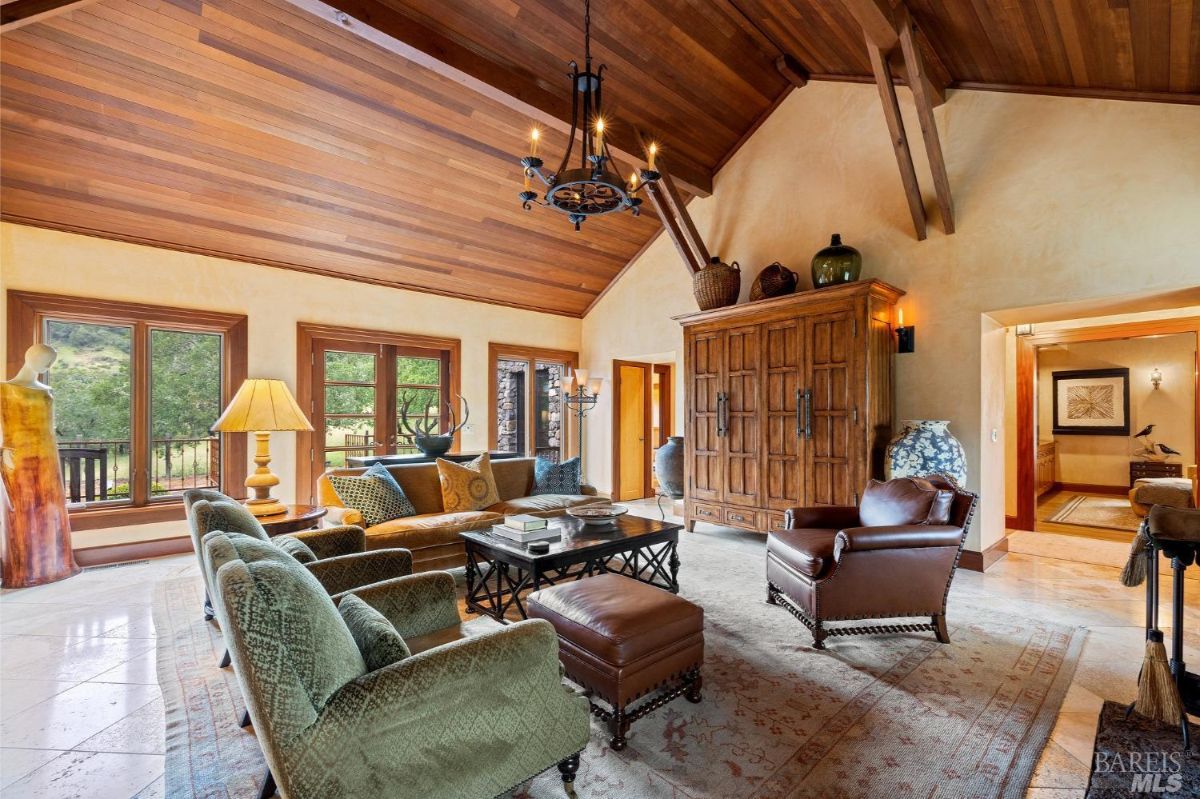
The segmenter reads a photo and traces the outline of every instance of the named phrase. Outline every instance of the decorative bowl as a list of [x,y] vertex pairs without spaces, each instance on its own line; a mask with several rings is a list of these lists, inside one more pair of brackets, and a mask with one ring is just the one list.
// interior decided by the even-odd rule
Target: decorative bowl
[[611,524],[618,517],[627,513],[629,508],[619,505],[593,505],[569,508],[565,512],[572,517],[579,519],[588,525],[598,526]]

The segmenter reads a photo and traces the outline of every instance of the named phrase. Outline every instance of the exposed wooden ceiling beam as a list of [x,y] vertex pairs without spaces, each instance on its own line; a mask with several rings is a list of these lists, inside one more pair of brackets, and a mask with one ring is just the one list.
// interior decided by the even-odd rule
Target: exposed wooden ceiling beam
[[[842,0],[845,6],[860,24],[869,43],[873,43],[886,54],[894,51],[899,43],[899,22],[898,11],[886,0]],[[930,96],[934,106],[945,103],[945,92],[952,79],[929,41],[918,31],[918,42],[923,41],[937,61],[926,72]],[[894,65],[897,73],[907,84],[912,82],[905,62],[901,60]]]
[[796,88],[803,88],[807,83],[809,75],[806,69],[795,59],[786,54],[780,54],[776,60],[775,64],[778,71]]
[[695,257],[683,232],[678,219],[674,216],[663,194],[663,190],[653,184],[648,184],[645,193],[651,204],[654,208],[681,258],[682,262],[691,275],[703,267],[695,261]]
[[[645,185],[645,193],[656,211],[690,273],[696,273],[708,263],[708,252],[687,209],[675,187],[668,164],[661,158],[656,158],[656,169],[660,174],[659,182]],[[648,152],[646,139],[639,130],[637,134],[638,143],[644,152]]]
[[[288,0],[291,4],[446,78],[452,80],[504,105],[546,127],[564,133],[570,132],[571,101],[542,88],[536,76],[495,62],[452,39],[376,0]],[[706,196],[712,192],[712,172],[704,167],[677,159],[674,163],[675,178],[691,193]],[[627,126],[615,126],[607,139],[610,148],[622,159],[644,164],[636,139],[636,133]]]
[[895,90],[887,65],[885,52],[871,40],[870,34],[866,34],[866,43],[882,104],[884,114],[897,160],[908,205],[918,240],[925,240],[927,233],[927,221],[908,141],[906,136]]
[[920,49],[916,42],[914,24],[907,9],[902,6],[898,9],[899,37],[908,73],[910,88],[913,94],[945,232],[949,234],[955,231],[954,214],[949,182],[933,110],[934,103]]
[[0,32],[6,33],[32,23],[40,21],[91,3],[96,0],[12,0],[0,6]]

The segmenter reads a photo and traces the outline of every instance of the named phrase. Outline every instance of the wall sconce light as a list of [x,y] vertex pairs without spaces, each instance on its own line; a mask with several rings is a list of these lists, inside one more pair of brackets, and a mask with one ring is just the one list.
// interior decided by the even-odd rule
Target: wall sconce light
[[1015,326],[1015,335],[1024,337],[1025,336],[1030,336],[1034,334],[1034,327],[1032,323],[1027,323],[1023,324],[1019,324]]
[[1155,390],[1159,390],[1163,377],[1161,371],[1156,367],[1150,372],[1150,380]]
[[915,352],[915,326],[905,326],[904,319],[903,308],[898,308],[898,324],[896,328],[897,344],[897,353],[911,353]]

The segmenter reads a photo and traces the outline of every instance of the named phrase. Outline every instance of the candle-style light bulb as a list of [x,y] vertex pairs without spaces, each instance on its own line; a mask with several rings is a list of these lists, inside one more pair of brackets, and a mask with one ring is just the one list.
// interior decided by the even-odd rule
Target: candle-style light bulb
[[603,155],[603,150],[604,122],[603,118],[597,118],[595,125],[595,133],[593,143],[594,147],[593,148],[596,155]]
[[531,169],[524,169],[524,191],[531,191]]
[[904,326],[904,318],[903,309],[899,307],[898,312],[898,327],[903,328]]
[[636,190],[638,186],[638,175],[635,169],[631,174],[629,182],[629,188],[631,192]]
[[540,130],[535,126],[531,131],[530,142],[530,155],[536,156],[540,137]]
[[648,171],[655,171],[655,164],[657,149],[657,144],[652,142],[649,146],[648,167]]

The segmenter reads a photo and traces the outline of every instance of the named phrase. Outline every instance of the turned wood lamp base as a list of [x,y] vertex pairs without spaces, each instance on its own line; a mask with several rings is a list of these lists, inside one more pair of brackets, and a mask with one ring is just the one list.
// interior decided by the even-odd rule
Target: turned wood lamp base
[[256,449],[254,459],[257,469],[246,479],[245,484],[255,496],[245,501],[245,506],[256,518],[286,513],[286,507],[282,502],[270,496],[271,489],[280,483],[279,478],[268,469],[270,461],[269,446],[270,432],[259,431],[254,433],[256,441]]

